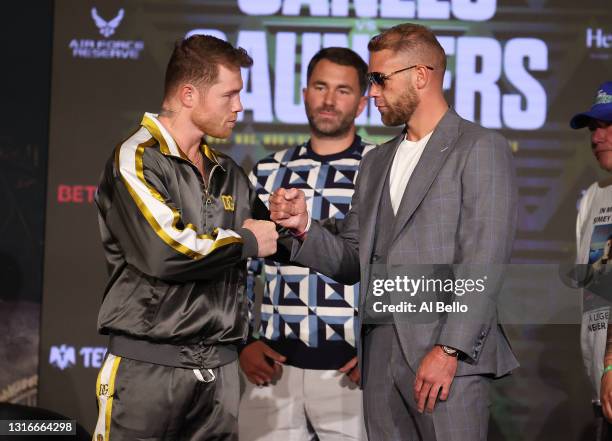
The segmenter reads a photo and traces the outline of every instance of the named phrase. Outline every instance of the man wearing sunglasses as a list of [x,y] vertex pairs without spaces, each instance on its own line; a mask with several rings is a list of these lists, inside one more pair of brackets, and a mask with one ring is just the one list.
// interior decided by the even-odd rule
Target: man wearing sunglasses
[[[270,199],[271,219],[292,230],[303,242],[294,248],[292,259],[344,283],[361,282],[359,313],[362,325],[358,351],[364,391],[364,407],[368,437],[374,440],[486,440],[488,428],[490,380],[509,373],[519,365],[499,324],[491,285],[478,297],[461,296],[471,308],[469,314],[453,311],[431,316],[402,314],[395,311],[381,317],[372,314],[378,282],[404,276],[407,266],[428,276],[426,268],[453,265],[469,274],[476,265],[504,264],[509,262],[517,219],[517,189],[509,144],[501,135],[460,118],[448,105],[443,94],[443,78],[446,67],[445,53],[432,32],[423,26],[403,24],[388,29],[370,41],[369,96],[374,99],[386,126],[406,126],[400,135],[374,149],[362,160],[350,211],[337,231],[318,221],[310,220],[302,192],[296,189],[279,189]],[[458,292],[450,292],[450,301],[460,298]]]

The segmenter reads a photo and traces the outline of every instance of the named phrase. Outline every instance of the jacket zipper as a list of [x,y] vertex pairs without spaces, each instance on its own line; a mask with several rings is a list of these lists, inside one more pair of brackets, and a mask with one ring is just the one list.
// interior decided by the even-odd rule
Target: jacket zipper
[[209,174],[207,181],[205,182],[204,178],[202,174],[195,164],[189,160],[181,158],[180,159],[186,162],[195,169],[196,173],[200,175],[201,181],[204,189],[205,200],[203,218],[204,216],[204,225],[205,229],[208,225],[208,221],[207,214],[208,207],[212,202],[209,191],[210,186],[211,182],[212,176],[216,168],[221,166],[218,164],[214,164]]
[[[208,207],[212,202],[209,191],[212,176],[215,170],[215,169],[219,166],[215,164],[211,170],[208,177],[207,183],[204,183],[204,179],[202,179],[202,180],[204,187],[206,200],[205,201],[205,210],[204,215],[205,227],[209,226],[208,225],[208,218],[207,213]],[[199,169],[198,172],[199,174]]]

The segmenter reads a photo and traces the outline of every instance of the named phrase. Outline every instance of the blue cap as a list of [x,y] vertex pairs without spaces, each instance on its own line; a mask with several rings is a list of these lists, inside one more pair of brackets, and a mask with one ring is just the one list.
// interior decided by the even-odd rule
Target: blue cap
[[596,95],[594,104],[589,111],[577,114],[570,120],[570,126],[574,129],[579,129],[588,125],[591,119],[601,120],[607,122],[612,122],[612,81],[609,81],[602,84],[599,88]]

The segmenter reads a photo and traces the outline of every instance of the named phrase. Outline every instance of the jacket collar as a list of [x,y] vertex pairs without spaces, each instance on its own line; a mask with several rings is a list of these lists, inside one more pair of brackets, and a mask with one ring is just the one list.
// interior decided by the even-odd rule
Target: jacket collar
[[[162,155],[177,157],[187,161],[191,162],[184,152],[180,149],[175,141],[170,134],[158,120],[158,114],[146,112],[142,118],[141,125],[147,129],[151,135],[159,144]],[[226,169],[220,164],[217,153],[205,143],[203,139],[200,148],[203,155],[210,160],[213,164],[218,165],[224,170]]]
[[459,135],[459,125],[461,120],[454,110],[449,108],[434,130],[412,174],[409,179],[396,215],[393,230],[393,241],[398,236],[424,198],[447,158],[454,148]]

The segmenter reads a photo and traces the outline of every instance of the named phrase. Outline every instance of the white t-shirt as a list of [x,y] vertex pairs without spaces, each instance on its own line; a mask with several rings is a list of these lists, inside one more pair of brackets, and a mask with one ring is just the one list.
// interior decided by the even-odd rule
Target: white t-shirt
[[[581,201],[576,225],[577,245],[577,264],[590,264],[590,275],[597,277],[612,271],[612,257],[611,253],[612,237],[612,178],[592,184],[586,192]],[[602,374],[611,302],[601,294],[602,290],[601,285],[593,284],[583,289],[581,337],[581,345],[585,367],[593,388],[593,402],[599,402],[601,379]]]
[[389,180],[390,194],[393,211],[397,214],[405,189],[412,174],[433,132],[431,132],[417,141],[410,141],[404,138],[398,147],[391,168]]

